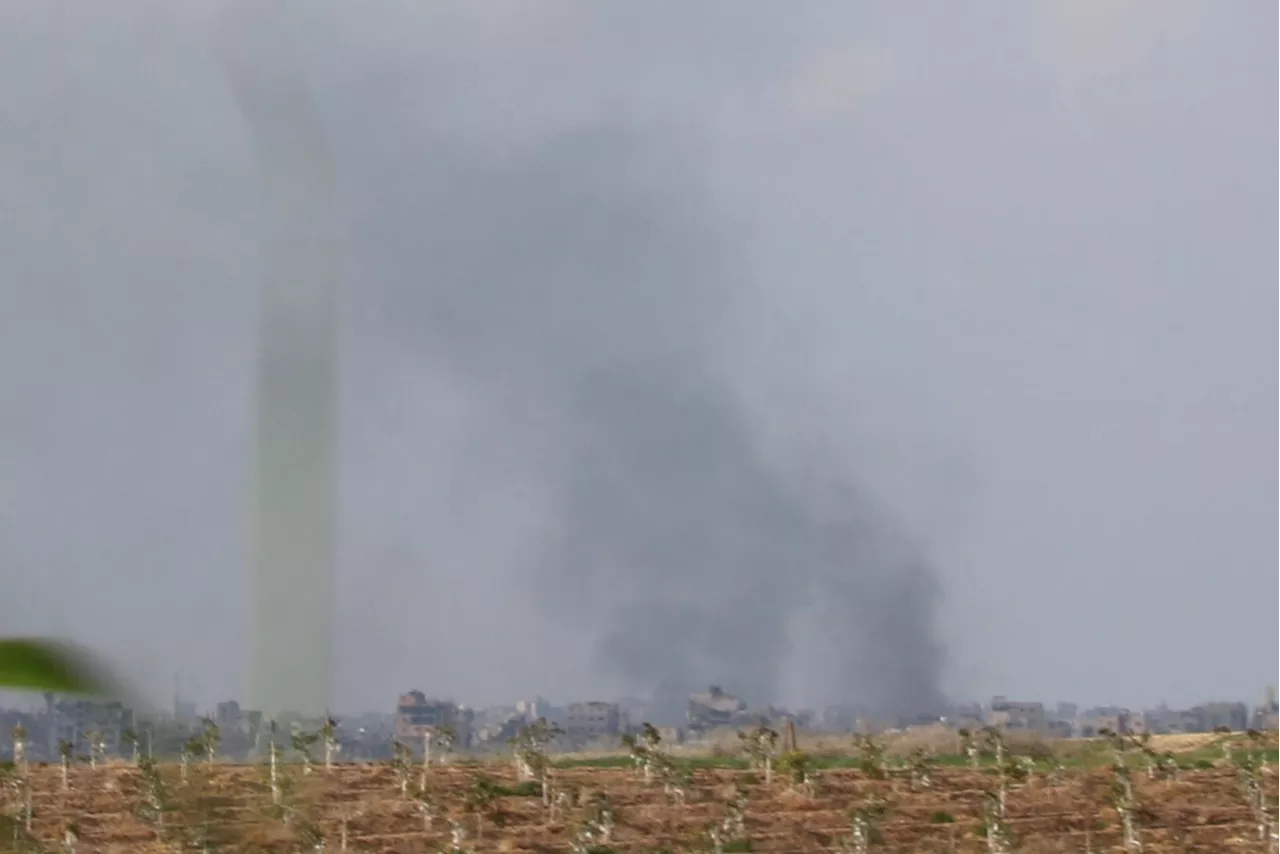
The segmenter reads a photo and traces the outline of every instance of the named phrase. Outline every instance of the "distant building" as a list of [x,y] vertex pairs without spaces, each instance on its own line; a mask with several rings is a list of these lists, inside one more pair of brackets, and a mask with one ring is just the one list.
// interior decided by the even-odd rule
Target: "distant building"
[[1252,728],[1259,730],[1272,730],[1277,729],[1278,721],[1280,721],[1280,705],[1277,701],[1276,691],[1273,686],[1268,686],[1263,704],[1254,710],[1253,717],[1251,723]]
[[96,732],[109,753],[120,754],[123,731],[135,729],[134,711],[119,702],[101,702],[89,700],[62,700],[53,705],[53,741],[66,741],[72,744],[77,751],[87,753],[89,748],[87,733]]
[[976,702],[953,703],[946,711],[944,724],[951,729],[965,729],[974,730],[981,729],[986,723],[986,713],[982,705]]
[[1052,738],[1063,739],[1071,738],[1076,735],[1077,727],[1073,721],[1065,720],[1050,720],[1047,724],[1047,729],[1045,734]]
[[567,724],[567,708],[553,705],[553,704],[540,696],[531,701],[520,700],[515,705],[516,713],[520,715],[529,723],[533,723],[539,720],[545,720],[549,723],[564,728]]
[[437,731],[442,727],[456,728],[458,720],[458,709],[452,702],[432,699],[428,699],[422,692],[414,690],[400,696],[397,708],[394,733],[396,739],[411,747],[419,746],[427,733]]
[[1102,714],[1094,714],[1088,715],[1081,719],[1079,727],[1080,737],[1091,738],[1100,735],[1104,729],[1119,734],[1132,734],[1130,713],[1125,710],[1107,710]]
[[1275,730],[1280,728],[1280,715],[1275,711],[1266,712],[1263,708],[1255,711],[1252,721],[1252,728],[1256,730]]
[[344,756],[356,759],[386,759],[392,756],[391,743],[394,737],[395,715],[368,712],[359,715],[344,717],[339,722],[339,735]]
[[1047,717],[1042,703],[1027,701],[1011,701],[1002,696],[996,696],[992,700],[988,717],[989,725],[1005,729],[1044,732],[1047,728]]
[[1248,729],[1250,715],[1246,704],[1242,702],[1211,702],[1194,707],[1191,711],[1197,716],[1200,730],[1206,733],[1220,727],[1225,727],[1236,732]]
[[554,707],[551,703],[539,696],[531,700],[521,700],[516,702],[515,707],[516,712],[522,715],[530,722],[534,722],[540,719],[562,723],[563,711]]
[[747,707],[745,701],[723,691],[719,685],[711,685],[707,692],[690,695],[687,713],[689,728],[693,730],[702,730],[731,725],[736,717],[745,711]]
[[1138,726],[1141,732],[1146,732],[1154,734],[1168,734],[1196,732],[1200,731],[1200,724],[1197,715],[1190,710],[1180,709],[1173,709],[1163,704],[1157,708],[1143,711],[1140,716],[1141,720]]
[[566,710],[564,728],[567,736],[574,741],[588,741],[607,736],[617,735],[620,731],[621,714],[618,705],[614,703],[593,701],[570,703]]
[[622,720],[620,725],[622,729],[626,730],[650,718],[651,703],[646,700],[634,697],[623,697],[618,700],[619,709]]
[[491,712],[484,716],[484,723],[475,729],[474,738],[477,745],[488,745],[501,744],[516,736],[529,722],[523,715],[512,712],[505,719]]

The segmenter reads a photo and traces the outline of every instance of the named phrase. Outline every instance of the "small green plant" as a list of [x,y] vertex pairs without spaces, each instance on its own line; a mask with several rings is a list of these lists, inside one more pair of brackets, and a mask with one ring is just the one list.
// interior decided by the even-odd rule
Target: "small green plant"
[[[272,793],[272,802],[264,814],[271,822],[263,829],[278,837],[283,832],[284,838],[296,845],[319,851],[328,842],[320,826],[320,805],[325,798],[324,786],[326,780],[318,775],[307,775],[305,766],[300,770],[295,766],[284,765],[276,769],[276,786]],[[209,803],[215,802],[219,798],[211,797]],[[289,851],[297,851],[297,847],[291,847]]]
[[88,730],[83,735],[88,752],[87,756],[87,760],[91,768],[97,768],[100,763],[105,759],[106,747],[104,738],[101,732],[94,730]]
[[13,743],[13,763],[25,772],[26,762],[27,730],[20,721],[12,727],[11,732]]
[[632,761],[646,784],[652,783],[655,772],[669,764],[667,758],[662,749],[662,738],[658,729],[648,722],[643,722],[640,734],[628,733],[622,737],[623,742],[628,748]]
[[981,729],[981,744],[983,749],[993,756],[996,765],[1000,768],[1004,767],[1006,751],[1002,732],[999,727],[989,726]]
[[574,854],[595,854],[611,851],[610,845],[616,822],[614,811],[611,802],[603,792],[596,792],[586,806],[586,812],[570,846]]
[[779,733],[762,724],[751,731],[739,731],[737,734],[744,752],[750,759],[752,768],[763,768],[765,776],[766,785],[772,783],[773,760],[779,735]]
[[46,850],[24,825],[22,821],[6,815],[0,815],[0,840],[4,840],[2,850],[17,852],[21,854],[39,854]]
[[483,836],[484,823],[486,819],[496,826],[501,826],[505,821],[505,815],[500,807],[500,789],[492,779],[483,775],[476,775],[466,793],[464,801],[464,810],[474,818],[476,838],[480,840]]
[[69,769],[73,758],[74,746],[72,742],[66,739],[59,739],[58,748],[60,759],[60,771],[61,787],[64,792],[69,790]]
[[438,809],[429,791],[424,788],[418,788],[413,795],[413,802],[422,819],[424,832],[429,832],[438,814]]
[[1157,757],[1156,762],[1156,766],[1158,774],[1161,778],[1170,784],[1178,782],[1179,776],[1180,768],[1175,756],[1172,752],[1165,752]]
[[719,830],[723,838],[727,841],[747,839],[747,818],[749,803],[749,796],[746,789],[740,786],[735,789],[734,797],[727,803],[725,816],[719,825]]
[[1140,854],[1143,848],[1136,816],[1136,803],[1128,766],[1118,763],[1113,766],[1112,795],[1112,803],[1120,819],[1122,834],[1122,843],[1125,851],[1134,854]]
[[537,780],[540,785],[544,806],[550,806],[549,772],[551,764],[547,754],[548,747],[553,740],[565,731],[543,718],[536,722],[524,727],[511,740],[519,780]]
[[235,799],[218,791],[211,774],[197,766],[192,768],[187,781],[175,786],[165,776],[165,771],[153,757],[141,756],[139,760],[134,813],[143,824],[151,829],[159,843],[171,849],[207,852],[244,850],[244,838],[253,832],[254,820],[242,814],[234,821],[229,820],[228,811],[234,807]]
[[392,754],[391,764],[401,797],[408,797],[408,787],[410,779],[412,752],[408,746],[397,740],[392,743]]
[[[349,808],[343,808],[339,815],[339,851],[344,852],[348,851],[350,838],[350,824],[351,820],[362,815],[362,811]],[[429,831],[431,826],[430,820],[424,816],[424,821],[425,829]]]
[[139,763],[140,748],[139,739],[137,733],[133,730],[129,728],[125,728],[121,732],[120,738],[122,743],[130,748],[130,761],[135,765]]
[[779,770],[787,779],[793,791],[801,791],[811,797],[815,795],[817,773],[813,766],[812,758],[802,750],[792,750],[785,753],[779,758],[778,765]]
[[914,792],[922,788],[931,788],[933,779],[933,760],[924,749],[916,749],[911,752],[908,761],[908,770],[910,790]]
[[313,771],[314,761],[311,755],[311,748],[320,738],[320,734],[306,731],[298,727],[291,732],[290,745],[295,753],[297,753],[302,763],[304,775],[310,775]]
[[656,768],[658,777],[662,784],[664,793],[672,803],[682,806],[691,798],[695,788],[695,781],[691,765],[685,762],[678,762],[664,753],[657,756]]
[[884,779],[887,775],[887,768],[885,760],[885,748],[873,736],[865,734],[856,734],[854,738],[854,745],[858,755],[858,768],[871,779],[878,780]]
[[0,787],[10,793],[15,803],[14,816],[0,814],[0,846],[6,838],[11,841],[15,850],[29,851],[34,840],[31,836],[32,808],[32,787],[30,778],[24,766],[6,762],[0,764]]
[[1250,747],[1237,762],[1237,772],[1240,787],[1245,800],[1255,820],[1257,836],[1262,843],[1267,841],[1275,821],[1271,813],[1269,800],[1264,794],[1263,779],[1266,769],[1266,761],[1262,754],[1263,736],[1255,730],[1249,730],[1247,734],[1251,742]]
[[644,772],[646,753],[646,745],[633,733],[626,733],[621,736],[622,743],[627,749],[637,777],[642,777]]
[[930,823],[935,824],[951,824],[955,822],[955,818],[951,813],[944,811],[934,811],[929,818]]
[[303,848],[307,848],[315,852],[321,852],[325,851],[326,837],[322,827],[316,822],[305,818],[297,823],[295,833],[297,840]]
[[960,728],[957,732],[962,751],[966,757],[971,769],[976,770],[980,767],[981,757],[978,741],[971,730],[967,728]]
[[154,758],[144,757],[139,760],[140,790],[140,801],[135,811],[141,821],[154,828],[159,837],[163,832],[168,801],[168,791]]
[[435,730],[435,735],[434,739],[436,744],[440,749],[440,764],[447,764],[456,740],[456,734],[454,728],[448,725],[440,725]]
[[983,823],[979,829],[981,837],[986,839],[988,854],[1009,854],[1013,849],[1013,841],[1004,816],[1004,804],[999,794],[994,792],[984,792]]
[[467,838],[467,833],[465,828],[460,822],[450,819],[450,841],[448,849],[442,849],[441,854],[470,854],[464,844]]
[[216,760],[218,750],[221,744],[221,732],[216,722],[210,718],[205,718],[202,722],[201,731],[198,736],[199,740],[198,744],[203,754],[206,766],[211,767]]
[[327,715],[319,732],[319,736],[323,750],[323,766],[326,773],[331,771],[334,758],[339,751],[341,746],[337,737],[338,721]]
[[202,755],[206,749],[203,734],[199,732],[185,741],[181,748],[180,755],[180,779],[183,784],[187,784],[189,776],[188,771],[191,759]]
[[873,792],[864,796],[851,813],[851,835],[840,842],[843,851],[849,854],[869,854],[872,846],[883,839],[879,828],[891,805],[887,798],[878,792]]
[[282,803],[282,793],[280,773],[280,757],[281,749],[277,741],[277,725],[273,719],[269,724],[267,730],[268,783],[273,806],[278,809]]

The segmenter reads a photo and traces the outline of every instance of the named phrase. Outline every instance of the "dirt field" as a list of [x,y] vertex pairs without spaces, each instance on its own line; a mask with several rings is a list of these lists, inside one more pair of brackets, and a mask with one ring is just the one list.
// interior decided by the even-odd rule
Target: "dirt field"
[[[605,794],[615,822],[609,842],[595,841],[591,851],[714,851],[707,828],[723,822],[739,785],[747,792],[744,835],[724,834],[723,852],[836,852],[851,833],[851,811],[875,795],[888,799],[870,852],[986,852],[981,836],[983,791],[992,787],[994,776],[965,768],[934,768],[930,787],[912,791],[907,779],[874,780],[854,769],[831,769],[818,774],[812,795],[796,791],[778,776],[767,786],[757,773],[713,767],[696,767],[683,804],[624,768],[567,768],[553,772],[552,790],[565,793],[554,816],[533,784],[519,787],[509,764],[433,768],[427,786],[434,814],[429,827],[417,802],[400,794],[395,770],[385,765],[340,765],[308,775],[291,765],[283,802],[298,809],[291,829],[273,814],[266,772],[261,766],[230,765],[192,766],[185,785],[172,765],[161,770],[165,814],[161,823],[139,812],[148,789],[137,767],[117,763],[94,769],[82,765],[70,770],[68,791],[62,791],[59,766],[32,766],[32,837],[51,852],[64,842],[68,826],[76,831],[75,851],[137,854],[185,850],[264,851],[314,851],[315,841],[302,841],[312,819],[321,830],[327,851],[341,851],[344,814],[349,852],[431,852],[451,850],[451,819],[467,830],[463,851],[570,852],[599,793]],[[1225,766],[1184,771],[1176,781],[1152,780],[1135,770],[1136,815],[1146,853],[1267,851],[1234,769]],[[1042,772],[1008,791],[1006,817],[1021,852],[1120,851],[1121,831],[1116,811],[1110,807],[1111,773],[1105,769],[1077,769],[1055,781]],[[20,818],[24,796],[12,785],[5,792],[5,815]],[[477,774],[502,787],[490,803],[475,794]],[[1266,775],[1263,785],[1273,812],[1277,801],[1275,776]],[[15,843],[4,837],[0,850]]]

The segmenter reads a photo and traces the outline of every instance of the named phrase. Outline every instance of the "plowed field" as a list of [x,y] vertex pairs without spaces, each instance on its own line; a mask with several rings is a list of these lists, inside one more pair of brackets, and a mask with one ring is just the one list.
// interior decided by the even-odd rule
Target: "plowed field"
[[[991,789],[994,777],[979,770],[936,768],[928,787],[912,791],[908,780],[876,781],[855,770],[827,770],[818,777],[812,794],[794,790],[777,776],[768,786],[756,773],[715,768],[697,768],[682,802],[626,769],[574,768],[555,771],[552,791],[564,793],[556,810],[547,808],[533,786],[518,787],[509,765],[436,767],[429,774],[430,823],[415,800],[401,795],[394,770],[388,766],[347,764],[305,775],[289,766],[283,803],[297,808],[290,828],[274,813],[263,767],[243,765],[192,766],[184,785],[175,766],[163,766],[163,819],[139,810],[149,789],[137,768],[119,762],[96,768],[73,767],[66,791],[57,765],[30,768],[32,808],[31,839],[52,851],[65,843],[68,827],[75,832],[75,851],[138,854],[191,850],[255,851],[312,851],[316,840],[302,841],[308,826],[318,828],[328,852],[345,850],[364,852],[430,852],[451,850],[452,822],[465,829],[464,851],[569,852],[602,792],[615,820],[608,842],[594,841],[592,851],[713,851],[708,827],[722,823],[738,787],[746,790],[745,836],[724,835],[723,851],[786,852],[839,851],[851,832],[851,811],[874,794],[887,800],[870,852],[986,852],[981,832],[984,789]],[[1152,780],[1135,770],[1136,815],[1145,853],[1267,851],[1235,770],[1226,766],[1183,772],[1176,781]],[[1006,817],[1021,852],[1121,851],[1121,826],[1111,803],[1111,772],[1105,769],[1069,771],[1056,782],[1040,774],[1008,791]],[[15,783],[5,791],[5,812],[21,829],[24,794]],[[478,773],[502,787],[487,805],[473,795]],[[1277,798],[1275,776],[1267,774],[1262,782],[1273,816]],[[0,848],[20,844],[4,837]],[[18,837],[11,823],[3,834]]]

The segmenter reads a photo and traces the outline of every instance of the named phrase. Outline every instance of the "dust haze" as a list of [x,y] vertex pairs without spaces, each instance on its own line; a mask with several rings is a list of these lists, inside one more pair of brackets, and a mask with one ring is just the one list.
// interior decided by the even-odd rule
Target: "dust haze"
[[[292,59],[312,91],[334,160],[343,253],[338,558],[334,608],[334,707],[383,709],[409,687],[471,703],[656,693],[660,714],[675,714],[685,694],[714,681],[758,704],[856,702],[887,712],[934,710],[946,696],[1017,695],[1126,703],[1245,696],[1276,673],[1270,532],[1275,504],[1270,308],[1274,306],[1275,51],[1247,11],[1186,1],[1085,16],[1066,3],[1028,3],[1000,18],[934,5],[935,30],[904,11],[818,4],[803,16],[761,3],[634,7],[280,3]],[[257,163],[212,48],[222,4],[128,3],[103,11],[67,4],[16,4],[0,12],[0,253],[0,554],[6,630],[64,633],[99,645],[159,703],[181,682],[204,705],[245,692],[249,475],[263,219]],[[1126,677],[1099,666],[1108,652],[1157,638],[1163,658]],[[1197,581],[1209,567],[1223,583],[1254,591],[1227,614],[1204,609]],[[1179,628],[1193,616],[1206,626],[1193,644]]]

